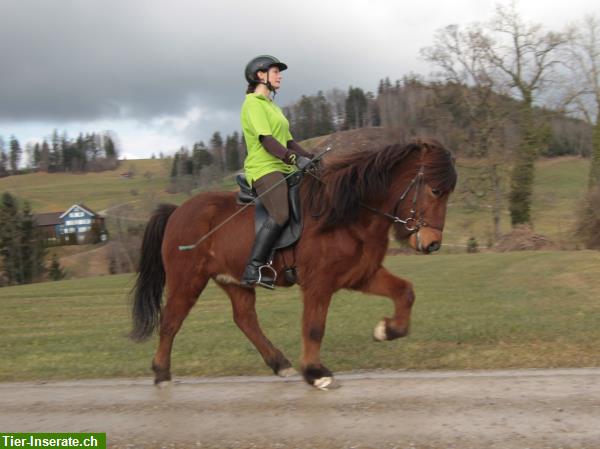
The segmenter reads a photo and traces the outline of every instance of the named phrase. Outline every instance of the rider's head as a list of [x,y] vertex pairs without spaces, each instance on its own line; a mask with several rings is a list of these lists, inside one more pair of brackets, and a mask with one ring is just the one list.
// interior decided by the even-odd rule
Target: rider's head
[[274,92],[281,86],[281,76],[280,72],[287,69],[287,65],[276,58],[268,55],[262,55],[254,58],[246,65],[245,72],[245,77],[248,83],[247,93],[253,92],[259,84],[265,85],[270,91]]

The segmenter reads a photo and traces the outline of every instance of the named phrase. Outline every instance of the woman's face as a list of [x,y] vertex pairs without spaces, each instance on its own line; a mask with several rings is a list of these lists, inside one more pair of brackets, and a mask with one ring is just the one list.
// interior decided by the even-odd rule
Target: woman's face
[[260,80],[266,83],[267,81],[267,75],[269,83],[270,82],[274,89],[279,89],[281,85],[282,76],[279,68],[275,66],[270,68],[269,68],[268,72],[256,72]]

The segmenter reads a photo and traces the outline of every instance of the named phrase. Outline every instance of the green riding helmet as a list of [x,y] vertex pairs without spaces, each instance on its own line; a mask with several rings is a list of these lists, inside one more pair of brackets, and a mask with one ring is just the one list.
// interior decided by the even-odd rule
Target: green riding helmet
[[276,66],[282,71],[287,69],[287,65],[276,58],[272,56],[268,55],[262,55],[254,58],[246,65],[245,72],[245,77],[248,83],[259,83],[260,81],[256,74],[259,71],[267,71],[271,67]]

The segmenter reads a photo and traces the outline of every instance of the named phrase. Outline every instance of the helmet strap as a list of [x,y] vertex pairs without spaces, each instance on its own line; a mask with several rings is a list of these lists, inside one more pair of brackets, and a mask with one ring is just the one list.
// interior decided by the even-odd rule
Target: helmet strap
[[267,75],[267,80],[266,82],[259,79],[258,83],[261,84],[265,85],[272,94],[272,99],[274,99],[276,94],[277,94],[276,90],[272,85],[269,80],[269,74],[268,70],[266,71]]

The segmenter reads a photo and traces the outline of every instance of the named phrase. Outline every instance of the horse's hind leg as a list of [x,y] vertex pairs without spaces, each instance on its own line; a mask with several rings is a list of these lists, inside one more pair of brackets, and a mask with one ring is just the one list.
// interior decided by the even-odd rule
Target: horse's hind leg
[[263,333],[260,327],[255,307],[256,297],[254,290],[233,285],[229,285],[222,283],[217,283],[223,288],[230,298],[232,305],[234,322],[258,350],[266,364],[272,369],[274,373],[282,377],[286,377],[296,373],[288,359],[283,354],[280,350],[275,347]]
[[158,348],[152,363],[152,368],[155,373],[155,384],[171,381],[170,365],[172,345],[175,337],[188,313],[196,302],[198,297],[208,282],[208,276],[202,277],[196,276],[192,282],[180,282],[176,284],[167,278],[167,290],[168,294],[166,304],[162,313],[159,334],[159,343]]

